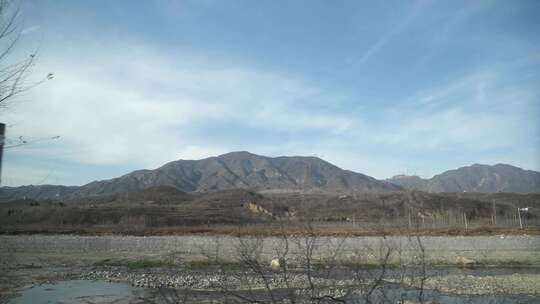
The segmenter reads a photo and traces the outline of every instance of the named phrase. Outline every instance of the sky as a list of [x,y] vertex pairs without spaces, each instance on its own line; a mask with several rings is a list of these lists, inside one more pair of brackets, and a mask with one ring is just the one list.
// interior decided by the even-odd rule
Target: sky
[[120,176],[134,170],[156,168],[170,161],[181,159],[199,159],[235,151],[245,151],[268,156],[296,155],[317,156],[340,167],[383,179],[399,174],[417,175],[428,178],[443,171],[476,163],[489,164],[505,163],[540,172],[540,1],[487,1],[315,1],[279,0],[109,1],[30,0],[21,2],[20,39],[13,54],[0,65],[35,51],[39,54],[30,79],[37,82],[49,73],[54,73],[54,79],[44,82],[12,100],[7,108],[0,111],[0,121],[6,123],[8,144],[16,144],[20,135],[29,143],[4,150],[2,185],[51,184],[81,185],[92,181]]

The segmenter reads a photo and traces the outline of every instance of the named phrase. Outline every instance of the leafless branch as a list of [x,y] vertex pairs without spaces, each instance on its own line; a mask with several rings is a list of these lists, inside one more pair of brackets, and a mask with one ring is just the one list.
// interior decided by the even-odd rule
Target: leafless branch
[[13,52],[15,47],[21,36],[20,26],[17,22],[20,14],[20,6],[16,5],[12,0],[0,0],[0,108],[6,108],[8,102],[16,96],[31,89],[36,86],[53,77],[53,74],[49,74],[41,80],[30,82],[26,81],[35,63],[36,57],[36,52],[33,52],[24,58],[14,62],[7,62],[9,55]]

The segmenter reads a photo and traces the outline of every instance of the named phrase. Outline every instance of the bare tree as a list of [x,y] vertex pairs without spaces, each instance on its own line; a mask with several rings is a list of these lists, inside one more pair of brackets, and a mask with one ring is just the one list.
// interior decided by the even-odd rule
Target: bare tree
[[[383,237],[377,245],[370,242],[355,243],[350,237],[325,237],[318,234],[308,220],[300,231],[291,232],[284,229],[277,237],[267,238],[260,236],[238,236],[234,241],[234,250],[229,253],[236,265],[234,270],[227,269],[225,260],[216,257],[214,250],[206,248],[207,260],[217,262],[220,269],[216,287],[233,303],[395,303],[397,297],[389,291],[388,286],[395,284],[402,286],[412,286],[411,282],[417,282],[423,290],[426,276],[424,249],[419,238],[411,238],[406,248],[399,249],[396,241]],[[419,302],[423,302],[424,296],[422,291],[417,297]]]
[[35,62],[37,53],[33,52],[21,59],[17,59],[12,62],[9,57],[13,52],[17,43],[21,36],[21,31],[19,22],[20,16],[20,6],[12,1],[8,0],[0,0],[0,108],[5,108],[12,98],[38,84],[40,82],[31,84],[26,81]]
[[[19,3],[12,0],[0,0],[0,110],[6,108],[14,97],[36,86],[45,81],[54,78],[53,74],[49,73],[45,78],[37,81],[28,81],[31,70],[35,63],[36,57],[36,51],[20,58],[11,59],[9,55],[12,55],[16,45],[21,37],[20,11],[20,7]],[[2,153],[4,148],[5,132],[5,125],[2,124],[0,135],[0,170],[2,161]],[[15,146],[26,144],[28,142],[20,137],[20,141]]]

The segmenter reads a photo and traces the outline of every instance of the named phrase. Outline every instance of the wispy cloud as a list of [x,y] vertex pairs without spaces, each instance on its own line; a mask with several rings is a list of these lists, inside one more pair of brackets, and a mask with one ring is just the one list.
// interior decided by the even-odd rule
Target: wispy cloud
[[38,25],[34,25],[36,26],[32,26],[25,28],[21,31],[21,35],[26,35],[39,30],[42,27]]
[[536,86],[529,84],[508,84],[506,70],[476,72],[432,89],[422,91],[418,95],[412,96],[404,103],[397,107],[389,110],[387,116],[393,122],[389,128],[395,128],[395,133],[388,132],[382,141],[388,143],[428,149],[453,147],[458,150],[465,149],[479,151],[516,145],[526,145],[528,140],[534,131],[535,117],[540,107],[540,102],[538,98],[540,91]]
[[358,59],[354,64],[361,65],[366,62],[375,54],[381,49],[395,36],[401,33],[424,9],[428,2],[416,1],[407,13],[399,20],[388,30],[380,36]]

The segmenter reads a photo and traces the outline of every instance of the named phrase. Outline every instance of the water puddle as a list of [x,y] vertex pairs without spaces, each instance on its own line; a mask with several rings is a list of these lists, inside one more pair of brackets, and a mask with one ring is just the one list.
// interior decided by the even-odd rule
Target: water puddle
[[25,304],[29,303],[36,304],[47,304],[51,303],[58,304],[103,304],[107,303],[124,304],[132,304],[145,303],[144,298],[145,293],[144,289],[133,287],[125,283],[99,281],[77,280],[64,281],[53,284],[45,284],[27,289],[21,292],[19,296],[8,302],[8,304]]
[[[429,290],[424,290],[422,298],[424,303],[451,304],[528,304],[539,303],[539,299],[536,297],[525,295],[467,295],[445,294],[440,292]],[[388,286],[384,290],[384,296],[376,297],[374,302],[380,301],[382,303],[422,303],[419,300],[419,290],[405,289],[395,286]],[[366,302],[361,299],[353,302],[360,304],[364,304]]]
[[[7,304],[24,304],[28,303],[37,304],[103,304],[107,303],[124,304],[139,304],[151,302],[156,303],[178,303],[182,299],[189,303],[196,303],[209,300],[219,300],[223,295],[218,292],[212,292],[190,291],[185,299],[183,296],[186,291],[181,292],[171,289],[150,290],[141,288],[133,287],[126,283],[82,280],[61,281],[54,284],[45,284],[27,289],[21,292],[19,296],[10,300]],[[435,291],[425,290],[423,295],[424,303],[451,304],[528,304],[539,303],[539,298],[523,295],[491,295],[473,296],[444,294]],[[419,290],[404,289],[394,285],[388,285],[375,292],[371,298],[371,303],[419,303]],[[347,298],[347,303],[362,304],[366,303],[365,299],[353,297]]]

